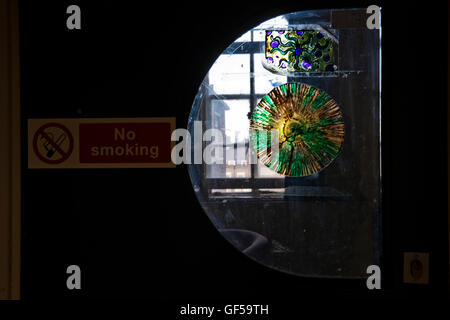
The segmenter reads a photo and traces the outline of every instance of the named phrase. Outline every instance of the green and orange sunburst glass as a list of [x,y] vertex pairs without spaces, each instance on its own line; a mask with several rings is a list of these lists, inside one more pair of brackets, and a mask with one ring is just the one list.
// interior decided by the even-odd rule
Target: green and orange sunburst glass
[[[343,116],[337,103],[324,91],[309,85],[301,83],[288,83],[277,87],[263,97],[253,111],[250,126],[250,139],[258,157],[265,165],[280,174],[288,176],[305,176],[317,173],[330,164],[339,154],[344,138],[344,125]],[[274,129],[278,131],[279,147],[277,153],[268,157],[272,144],[271,138],[261,139],[261,137]]]

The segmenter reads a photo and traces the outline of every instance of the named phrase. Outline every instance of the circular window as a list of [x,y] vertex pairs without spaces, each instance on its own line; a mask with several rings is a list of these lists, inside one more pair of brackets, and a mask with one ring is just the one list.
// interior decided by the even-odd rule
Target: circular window
[[[380,94],[371,86],[378,81],[378,62],[374,60],[346,60],[340,57],[362,56],[355,39],[368,39],[373,36],[367,30],[349,31],[330,28],[331,10],[294,12],[271,19],[250,30],[237,39],[219,56],[206,75],[193,102],[188,124],[192,147],[188,168],[195,193],[203,209],[222,236],[245,255],[271,268],[301,276],[356,277],[366,276],[366,267],[376,261],[378,251],[373,240],[373,230],[379,202],[379,166],[367,167],[368,162],[378,164],[379,120],[376,116]],[[377,57],[379,46],[372,49],[371,57]]]

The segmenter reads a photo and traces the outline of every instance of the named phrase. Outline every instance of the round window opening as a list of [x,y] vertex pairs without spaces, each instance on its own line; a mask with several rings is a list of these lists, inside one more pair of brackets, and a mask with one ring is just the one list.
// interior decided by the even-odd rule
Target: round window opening
[[[356,47],[351,37],[365,37],[367,32],[345,34],[348,45],[339,40],[343,31],[330,28],[331,10],[296,12],[273,18],[253,28],[234,41],[216,60],[203,80],[193,103],[187,127],[191,137],[191,163],[188,168],[195,193],[204,211],[223,237],[245,255],[266,266],[295,275],[321,277],[347,277],[352,278],[365,276],[366,267],[376,261],[374,245],[370,236],[373,225],[372,213],[377,210],[379,186],[375,171],[366,178],[364,164],[368,158],[380,159],[376,149],[365,148],[361,156],[357,151],[361,138],[376,141],[378,134],[377,119],[370,119],[376,125],[363,127],[352,123],[368,117],[361,110],[370,103],[359,99],[362,95],[376,101],[377,93],[369,87],[379,74],[361,75],[350,69],[354,66],[347,63],[342,71],[342,55],[354,56],[353,51]],[[377,62],[367,61],[376,70]],[[374,46],[374,56],[380,48]],[[370,68],[360,62],[359,66]]]

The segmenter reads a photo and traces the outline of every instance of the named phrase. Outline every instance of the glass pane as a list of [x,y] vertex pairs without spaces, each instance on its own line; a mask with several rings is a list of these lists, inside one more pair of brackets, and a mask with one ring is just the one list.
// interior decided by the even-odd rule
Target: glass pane
[[284,176],[280,174],[269,168],[260,161],[258,161],[257,168],[256,177],[259,178],[277,178],[284,179]]
[[287,17],[287,15],[285,16],[281,16],[275,17],[264,22],[253,29],[258,30],[263,30],[272,28],[277,27],[288,27],[289,25]]
[[235,40],[235,42],[250,42],[251,40],[251,31],[247,31],[249,32],[244,33],[242,36]]
[[234,55],[224,54],[219,57],[211,68],[208,74],[210,87],[216,94],[250,94],[250,58],[248,54],[238,54]]
[[254,30],[253,33],[253,41],[257,42],[264,41],[265,41],[265,31],[263,30]]
[[251,170],[249,148],[249,131],[245,129],[249,126],[248,114],[250,110],[249,100],[211,100],[211,128],[218,129],[222,132],[226,143],[223,148],[224,164],[216,164],[206,165],[207,178],[247,178],[251,176]]
[[266,55],[262,53],[258,53],[253,55],[254,62],[255,78],[254,76],[255,82],[255,88],[256,94],[265,94],[269,92],[274,88],[287,82],[287,76],[275,75],[263,67],[262,62],[265,56]]

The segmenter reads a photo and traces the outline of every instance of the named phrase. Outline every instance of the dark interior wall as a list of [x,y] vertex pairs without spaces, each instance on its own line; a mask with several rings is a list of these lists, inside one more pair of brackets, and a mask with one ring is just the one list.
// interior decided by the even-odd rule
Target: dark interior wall
[[12,299],[16,300],[20,298],[20,255],[21,203],[20,196],[21,192],[20,139],[20,98],[19,59],[18,55],[19,45],[18,22],[18,6],[17,1],[9,0],[1,0],[0,5],[0,151],[0,198],[0,300],[7,299]]

